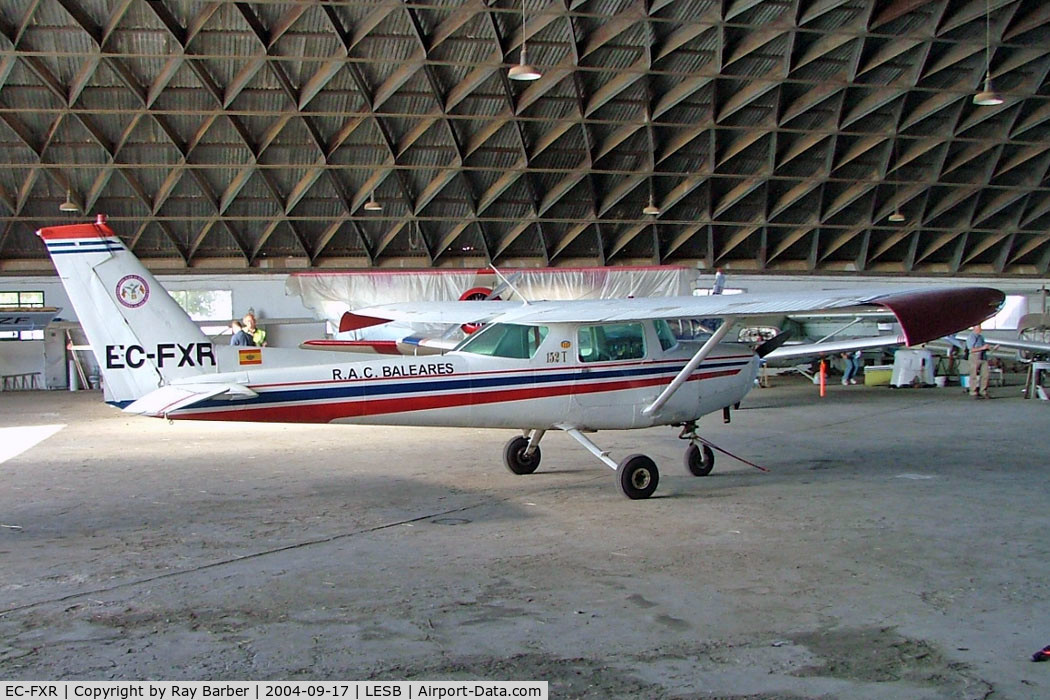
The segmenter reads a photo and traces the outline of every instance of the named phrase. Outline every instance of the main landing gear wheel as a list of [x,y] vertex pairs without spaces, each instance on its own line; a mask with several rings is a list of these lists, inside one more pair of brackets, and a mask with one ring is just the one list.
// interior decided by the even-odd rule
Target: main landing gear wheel
[[619,465],[617,471],[621,490],[626,497],[633,500],[649,498],[656,490],[659,479],[659,473],[655,463],[647,456],[639,454],[627,456]]
[[690,444],[685,453],[684,462],[686,467],[692,475],[700,477],[709,475],[713,469],[715,456],[712,449],[707,444]]
[[532,474],[539,466],[541,459],[540,449],[538,444],[531,455],[526,456],[525,452],[529,444],[529,438],[522,436],[517,436],[506,443],[503,454],[506,467],[512,472],[519,475]]

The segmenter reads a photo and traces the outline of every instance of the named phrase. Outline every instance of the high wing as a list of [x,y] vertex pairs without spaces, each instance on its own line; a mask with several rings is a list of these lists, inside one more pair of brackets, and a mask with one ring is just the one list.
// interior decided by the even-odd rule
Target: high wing
[[1007,339],[991,338],[986,341],[991,344],[1009,348],[1028,351],[1036,353],[1050,354],[1050,344],[1036,341],[1017,339]]
[[770,352],[763,357],[768,360],[780,360],[809,357],[825,356],[838,353],[894,346],[907,344],[905,338],[901,335],[886,335],[884,336],[872,336],[816,343],[806,343],[794,345],[785,345]]
[[377,306],[358,310],[352,315],[357,329],[391,321],[452,324],[473,323],[515,323],[529,325],[557,323],[610,323],[657,319],[716,317],[760,317],[809,312],[858,311],[881,307],[892,312],[901,326],[905,345],[930,341],[983,321],[998,309],[1006,296],[999,290],[981,287],[942,288],[902,290],[830,291],[789,294],[747,294],[698,297],[658,297],[534,302],[530,303],[487,301],[428,302]]
[[[986,341],[989,345],[1044,354],[1050,354],[1050,343],[1046,343],[1030,340],[1014,338],[1001,338],[986,334]],[[965,348],[966,336],[956,335],[952,344],[961,348]]]

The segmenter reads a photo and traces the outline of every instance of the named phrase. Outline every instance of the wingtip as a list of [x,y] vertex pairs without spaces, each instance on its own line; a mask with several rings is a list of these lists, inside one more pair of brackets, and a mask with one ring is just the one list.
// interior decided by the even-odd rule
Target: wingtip
[[985,287],[965,287],[950,289],[941,289],[893,294],[877,299],[875,303],[888,309],[897,317],[908,345],[913,345],[931,341],[951,334],[980,323],[995,314],[1005,301],[1005,294],[997,289]]

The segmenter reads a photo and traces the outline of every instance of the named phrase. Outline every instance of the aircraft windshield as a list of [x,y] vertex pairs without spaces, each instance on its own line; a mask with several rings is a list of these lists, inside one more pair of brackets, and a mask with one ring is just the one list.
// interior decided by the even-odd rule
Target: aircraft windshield
[[491,324],[472,335],[456,349],[460,351],[489,356],[519,359],[530,359],[548,334],[547,326],[533,326],[514,324]]

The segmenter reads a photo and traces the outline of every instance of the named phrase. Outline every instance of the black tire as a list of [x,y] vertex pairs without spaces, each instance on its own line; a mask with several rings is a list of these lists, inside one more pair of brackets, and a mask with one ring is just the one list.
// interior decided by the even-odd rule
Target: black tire
[[655,491],[658,485],[659,473],[656,465],[651,458],[640,454],[627,456],[618,466],[617,473],[622,493],[628,498],[634,500],[649,498]]
[[528,437],[517,436],[506,443],[503,454],[505,466],[512,472],[519,475],[530,474],[536,471],[541,461],[541,453],[538,445],[530,456],[524,456],[529,443]]
[[715,457],[712,449],[707,444],[690,444],[685,452],[684,463],[689,472],[694,476],[701,477],[709,475],[713,469]]

